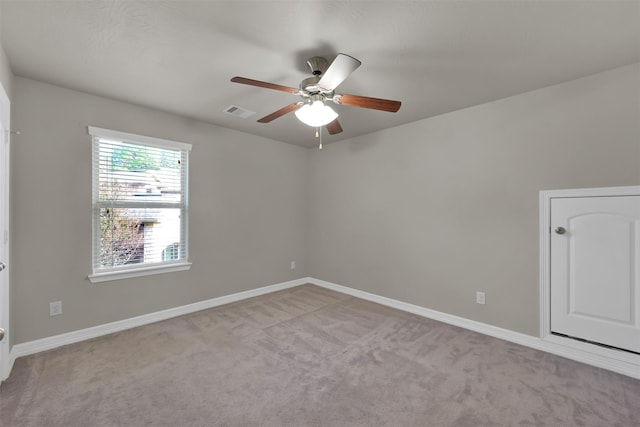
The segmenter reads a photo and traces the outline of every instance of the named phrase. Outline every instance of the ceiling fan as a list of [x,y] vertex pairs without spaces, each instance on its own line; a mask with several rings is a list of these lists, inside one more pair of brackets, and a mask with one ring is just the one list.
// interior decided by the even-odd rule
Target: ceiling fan
[[325,58],[317,56],[311,58],[306,62],[314,76],[302,80],[298,88],[289,87],[242,77],[232,77],[232,82],[281,91],[300,96],[301,100],[288,105],[258,120],[261,123],[268,123],[288,113],[295,111],[297,117],[304,123],[313,127],[326,126],[328,133],[333,135],[342,132],[342,128],[337,118],[338,114],[325,104],[328,100],[340,105],[353,106],[391,112],[398,112],[402,102],[397,101],[354,95],[335,93],[335,89],[356,69],[361,65],[360,61],[348,55],[339,53],[330,65]]

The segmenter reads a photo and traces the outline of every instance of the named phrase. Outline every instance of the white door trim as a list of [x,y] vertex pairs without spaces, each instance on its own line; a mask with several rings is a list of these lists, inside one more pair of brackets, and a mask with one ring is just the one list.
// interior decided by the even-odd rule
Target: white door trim
[[540,299],[540,338],[549,345],[565,347],[567,353],[582,353],[584,358],[591,356],[595,358],[609,360],[614,363],[619,362],[640,366],[640,355],[613,349],[551,334],[551,305],[550,296],[551,292],[550,267],[551,210],[551,199],[556,198],[587,197],[607,197],[640,195],[640,186],[628,186],[624,187],[613,187],[578,189],[568,189],[540,191],[540,287],[539,291]]
[[0,322],[1,327],[5,329],[5,336],[2,342],[0,342],[0,382],[7,378],[11,370],[12,364],[10,357],[10,317],[9,313],[10,307],[9,298],[10,294],[9,289],[10,285],[9,222],[9,194],[10,188],[9,184],[10,174],[9,168],[10,164],[10,101],[1,83],[0,85],[0,166],[1,173],[0,180],[0,224],[4,224],[4,229],[0,228],[0,244],[4,249],[0,251],[1,261],[5,263],[6,267],[2,273],[3,277],[0,280],[0,304],[2,304],[0,311],[1,315]]

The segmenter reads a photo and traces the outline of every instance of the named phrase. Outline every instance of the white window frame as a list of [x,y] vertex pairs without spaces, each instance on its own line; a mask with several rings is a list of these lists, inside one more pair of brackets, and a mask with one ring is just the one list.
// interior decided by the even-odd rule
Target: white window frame
[[[93,190],[92,205],[93,230],[92,235],[92,272],[87,278],[93,283],[138,277],[142,276],[189,270],[192,264],[188,259],[177,261],[167,261],[151,264],[130,265],[112,268],[108,270],[95,271],[95,262],[93,258],[96,253],[95,249],[100,239],[100,224],[96,217],[98,211],[97,206],[97,193]],[[190,151],[192,146],[181,142],[146,136],[89,126],[87,131],[91,137],[92,147],[95,147],[94,138],[100,138],[125,141],[160,148],[166,148]],[[188,174],[189,161],[187,160],[184,173],[185,179],[185,186],[183,196],[186,215],[185,215],[183,227],[185,231],[184,240],[188,258]],[[98,178],[94,169],[92,175],[92,183],[94,187]]]

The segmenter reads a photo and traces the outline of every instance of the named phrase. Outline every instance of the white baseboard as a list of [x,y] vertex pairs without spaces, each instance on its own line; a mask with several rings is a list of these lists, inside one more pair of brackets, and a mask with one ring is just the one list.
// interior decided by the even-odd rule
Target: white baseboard
[[553,354],[635,378],[640,379],[640,356],[622,351],[604,348],[594,345],[551,335],[544,339],[468,319],[392,299],[314,278],[308,278],[308,283],[394,308],[428,318],[522,345]]
[[49,337],[14,345],[10,350],[9,363],[9,373],[17,358],[56,348],[62,346],[94,338],[129,329],[187,314],[230,303],[270,293],[309,283],[307,277],[286,282],[260,287],[255,289],[224,296],[164,310],[135,317]]
[[97,337],[214,307],[282,290],[308,283],[390,307],[508,341],[629,376],[640,379],[640,356],[618,351],[605,349],[585,343],[569,341],[554,336],[544,339],[445,313],[385,297],[310,277],[298,279],[212,299],[119,321],[15,345],[10,352],[9,373],[16,358]]

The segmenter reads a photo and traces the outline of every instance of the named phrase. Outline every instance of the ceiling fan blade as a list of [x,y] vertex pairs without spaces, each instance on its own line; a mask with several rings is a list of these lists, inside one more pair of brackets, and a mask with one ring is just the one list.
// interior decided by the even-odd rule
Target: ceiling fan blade
[[239,83],[248,85],[261,87],[286,92],[293,94],[299,94],[299,89],[294,88],[275,84],[241,77],[236,76],[231,79],[231,82]]
[[342,132],[343,130],[338,120],[339,119],[336,119],[325,126],[329,134],[332,135],[337,134]]
[[341,105],[353,106],[379,110],[390,112],[397,112],[401,105],[401,101],[388,100],[384,99],[367,97],[354,95],[343,94],[334,96],[334,102]]
[[305,103],[301,102],[297,102],[286,106],[260,119],[256,122],[263,123],[268,123],[284,115],[301,107]]
[[356,69],[361,65],[360,61],[348,55],[340,53],[334,60],[318,82],[318,86],[326,90],[332,91],[340,84]]

